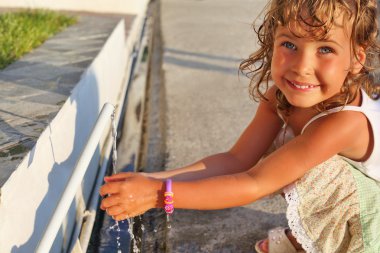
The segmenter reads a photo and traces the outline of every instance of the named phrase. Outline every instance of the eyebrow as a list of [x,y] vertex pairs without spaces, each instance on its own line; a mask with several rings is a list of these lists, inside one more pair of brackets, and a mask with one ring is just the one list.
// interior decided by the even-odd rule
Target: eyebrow
[[[275,36],[275,38],[284,37],[288,38],[289,39],[297,39],[299,38],[291,34],[289,34],[285,32],[280,32],[279,34]],[[335,44],[341,48],[343,49],[343,46],[338,43],[337,41],[329,39],[321,39],[323,40],[319,40],[317,41],[324,42],[329,42]]]

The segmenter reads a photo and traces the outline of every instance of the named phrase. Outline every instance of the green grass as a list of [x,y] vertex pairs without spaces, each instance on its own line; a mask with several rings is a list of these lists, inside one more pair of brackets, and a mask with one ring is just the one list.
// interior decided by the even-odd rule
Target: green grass
[[4,13],[0,15],[0,69],[4,68],[21,57],[21,56],[42,44],[46,39],[60,31],[66,27],[73,24],[77,21],[75,17],[65,15],[56,12],[45,10],[27,10],[24,11]]

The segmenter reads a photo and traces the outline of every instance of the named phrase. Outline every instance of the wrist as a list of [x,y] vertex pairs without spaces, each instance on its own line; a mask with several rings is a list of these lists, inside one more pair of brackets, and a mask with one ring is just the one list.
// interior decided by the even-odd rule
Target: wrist
[[164,196],[166,185],[165,186],[165,181],[154,179],[154,181],[156,181],[156,200],[155,207],[158,208],[164,208]]

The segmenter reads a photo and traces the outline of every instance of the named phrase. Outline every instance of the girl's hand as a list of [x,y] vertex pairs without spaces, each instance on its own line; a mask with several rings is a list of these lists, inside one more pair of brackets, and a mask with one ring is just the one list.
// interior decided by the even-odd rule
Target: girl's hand
[[163,185],[161,181],[149,178],[137,173],[120,173],[104,178],[106,183],[99,190],[100,195],[105,198],[102,200],[100,208],[105,211],[116,220],[122,220],[139,215],[152,208],[159,206],[159,198],[162,198],[163,192],[161,192]]

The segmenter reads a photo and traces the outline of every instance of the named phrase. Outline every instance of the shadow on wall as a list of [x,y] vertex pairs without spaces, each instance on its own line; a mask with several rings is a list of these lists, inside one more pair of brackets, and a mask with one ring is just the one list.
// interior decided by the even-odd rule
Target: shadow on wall
[[[98,88],[98,83],[96,75],[89,68],[86,78],[81,80],[73,91],[72,95],[63,107],[67,106],[72,108],[69,112],[76,112],[73,133],[74,131],[72,150],[70,154],[65,160],[61,161],[57,159],[55,147],[58,145],[69,145],[65,142],[65,138],[61,138],[59,132],[53,132],[50,125],[48,126],[50,143],[49,150],[45,152],[53,154],[54,163],[48,175],[48,189],[35,214],[33,232],[29,239],[23,244],[19,246],[13,246],[11,253],[26,253],[33,252],[37,246],[58,203],[76,164],[98,116],[100,110]],[[61,252],[63,243],[63,252],[72,251],[69,248],[71,233],[76,223],[81,224],[81,219],[77,219],[77,212],[83,212],[74,197],[66,217],[57,235],[50,252]],[[80,191],[81,195],[79,199],[84,199],[85,206],[91,193],[95,178],[96,178],[100,154],[100,147],[98,146],[91,161],[89,168],[84,177]],[[35,158],[35,155],[44,156],[42,152],[36,154],[33,149],[30,154],[28,166],[32,164]],[[25,210],[25,215],[32,213]],[[68,130],[64,128],[69,126],[65,126],[62,131]],[[24,217],[18,217],[22,220]]]
[[[19,60],[0,72],[1,91],[0,100],[2,103],[0,111],[0,144],[3,148],[0,151],[0,188],[7,181],[10,175],[26,155],[33,147],[43,131],[56,115],[79,80],[84,69],[75,69],[64,66],[58,66],[27,60]],[[44,75],[45,71],[50,74]]]

